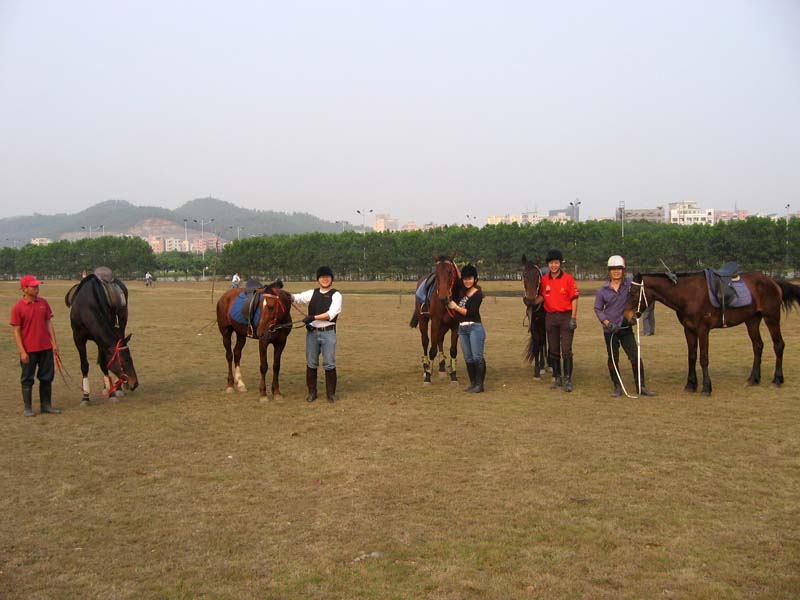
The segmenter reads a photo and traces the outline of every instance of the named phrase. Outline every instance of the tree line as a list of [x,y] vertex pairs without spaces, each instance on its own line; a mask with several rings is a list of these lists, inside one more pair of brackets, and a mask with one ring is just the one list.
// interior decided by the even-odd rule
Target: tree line
[[9,279],[28,272],[50,278],[75,278],[99,265],[109,266],[123,279],[141,278],[148,269],[157,277],[229,276],[236,270],[245,278],[273,279],[279,277],[291,280],[312,279],[317,266],[328,263],[342,280],[398,279],[412,280],[430,272],[434,256],[455,254],[458,264],[475,263],[483,278],[518,278],[521,255],[542,262],[549,248],[561,248],[566,260],[565,268],[583,278],[605,277],[607,256],[622,253],[631,270],[663,272],[665,264],[675,272],[699,270],[735,259],[743,270],[761,270],[773,275],[796,274],[800,265],[800,220],[752,218],[742,221],[721,222],[714,225],[685,226],[639,222],[625,223],[624,234],[620,223],[605,221],[570,222],[563,224],[543,222],[536,225],[449,226],[423,231],[368,233],[351,232],[261,236],[235,241],[218,252],[210,251],[204,256],[177,252],[154,254],[148,244],[140,238],[101,237],[70,242],[61,241],[45,246],[0,249],[0,274]]

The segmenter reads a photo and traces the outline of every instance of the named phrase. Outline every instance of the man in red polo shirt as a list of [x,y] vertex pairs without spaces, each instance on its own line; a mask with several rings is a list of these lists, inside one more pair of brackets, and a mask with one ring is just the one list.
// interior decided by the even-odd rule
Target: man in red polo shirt
[[39,281],[33,275],[26,275],[19,281],[24,296],[12,307],[10,321],[19,353],[22,372],[21,381],[25,417],[33,417],[32,402],[32,389],[38,368],[39,390],[42,413],[58,414],[62,411],[52,407],[51,401],[52,393],[52,382],[55,375],[54,354],[58,353],[55,333],[52,323],[53,313],[47,301],[39,296]]
[[561,387],[562,381],[561,359],[563,358],[563,388],[567,393],[572,391],[572,380],[573,365],[572,342],[577,323],[576,319],[579,293],[574,277],[562,270],[563,256],[561,250],[553,249],[548,252],[546,259],[549,271],[542,279],[541,286],[546,316],[546,326],[549,358],[553,369],[554,383],[553,388]]

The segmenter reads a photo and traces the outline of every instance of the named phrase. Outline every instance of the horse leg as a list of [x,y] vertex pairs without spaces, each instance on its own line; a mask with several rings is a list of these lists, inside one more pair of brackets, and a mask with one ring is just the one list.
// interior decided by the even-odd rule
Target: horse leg
[[269,344],[262,338],[259,341],[260,371],[259,402],[266,402],[270,400],[266,394],[266,388],[265,377],[269,366],[268,363],[268,348]]
[[457,360],[458,338],[458,328],[456,326],[451,328],[450,360],[450,375],[451,383],[458,384],[457,371]]
[[79,354],[82,377],[82,395],[81,406],[88,406],[90,403],[90,387],[88,375],[89,365],[86,346],[87,342],[86,338],[81,337],[74,333],[73,339]]
[[428,352],[428,348],[430,340],[428,329],[429,319],[420,320],[419,326],[421,334],[421,340],[423,351],[422,361],[424,374],[423,385],[429,385],[432,383],[431,378],[431,364]]
[[780,312],[776,308],[776,316],[764,316],[764,320],[767,326],[771,336],[776,359],[775,373],[772,381],[772,385],[779,386],[784,383],[784,378],[782,370],[782,362],[785,345],[782,336],[780,328]]
[[240,364],[242,351],[247,339],[246,334],[242,334],[237,331],[236,334],[236,342],[233,353],[234,355],[234,378],[236,387],[239,392],[246,392],[247,389],[241,374]]
[[286,341],[281,342],[274,342],[273,345],[274,350],[273,361],[273,378],[271,388],[273,399],[278,400],[282,399],[282,395],[279,386],[279,376],[281,364],[281,359],[282,353],[285,347]]
[[700,363],[703,375],[703,385],[701,395],[707,396],[711,394],[712,390],[712,386],[708,370],[709,360],[709,331],[706,329],[702,329],[698,332],[698,336],[700,355]]
[[233,331],[231,327],[222,332],[223,338],[223,345],[225,349],[225,353],[228,373],[227,372],[226,393],[232,393],[234,387],[233,366],[232,368],[233,358],[233,353],[231,344]]
[[687,392],[696,392],[698,383],[696,371],[697,351],[697,347],[698,341],[696,332],[684,327],[684,331],[688,350],[688,369],[687,382],[684,391]]
[[762,318],[760,313],[757,313],[746,321],[747,330],[752,343],[754,358],[750,376],[747,381],[747,385],[756,385],[760,383],[761,365],[764,344],[760,333],[760,323]]

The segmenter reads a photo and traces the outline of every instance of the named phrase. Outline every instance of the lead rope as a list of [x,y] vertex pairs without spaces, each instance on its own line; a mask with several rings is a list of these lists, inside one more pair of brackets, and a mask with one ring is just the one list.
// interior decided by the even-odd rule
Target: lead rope
[[[642,379],[641,375],[642,355],[641,344],[640,325],[638,317],[636,323],[637,360],[637,371],[638,389],[637,393],[641,395],[641,383]],[[637,304],[637,314],[641,314],[641,306],[643,302],[646,309],[648,304],[645,292],[644,282],[638,283],[634,281],[632,284],[639,286],[639,296]],[[614,354],[612,349],[611,356],[611,360],[621,387],[626,396],[631,399],[638,399],[639,395],[633,396],[628,392],[622,380],[617,363],[614,359]],[[615,333],[612,333],[609,343],[612,347]]]

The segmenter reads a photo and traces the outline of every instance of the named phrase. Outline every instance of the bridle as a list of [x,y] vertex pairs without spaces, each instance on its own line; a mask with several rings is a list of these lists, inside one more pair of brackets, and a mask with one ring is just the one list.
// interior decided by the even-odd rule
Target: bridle
[[[460,277],[460,273],[458,268],[452,260],[448,259],[444,259],[435,261],[436,265],[442,264],[449,265],[450,268],[448,270],[450,275],[448,283],[447,295],[446,299],[448,302],[452,300],[452,292],[456,282]],[[455,317],[455,313],[448,307],[446,310],[451,317]]]
[[[542,275],[539,266],[535,264],[531,264],[536,274],[536,283],[532,301],[528,296],[528,290],[526,274],[530,271],[523,271],[523,283],[525,290],[525,294],[523,297],[523,301],[526,307],[525,317],[523,319],[523,327],[530,327],[533,317],[533,313],[542,310],[543,306],[543,303],[536,304],[535,300],[540,294],[543,276]],[[526,318],[528,322],[526,325]]]
[[123,350],[128,350],[128,345],[123,345],[123,339],[118,339],[113,352],[106,366],[107,371],[116,359],[119,364],[119,377],[115,383],[114,382],[108,392],[109,396],[119,389],[123,384],[127,384],[129,379],[127,374],[125,371],[122,359],[120,353]]
[[[640,318],[642,313],[648,308],[649,304],[646,296],[644,278],[643,280],[643,276],[641,282],[631,281],[631,284],[639,287],[638,299],[637,300],[636,319]],[[642,310],[642,304],[644,304],[644,310]]]

